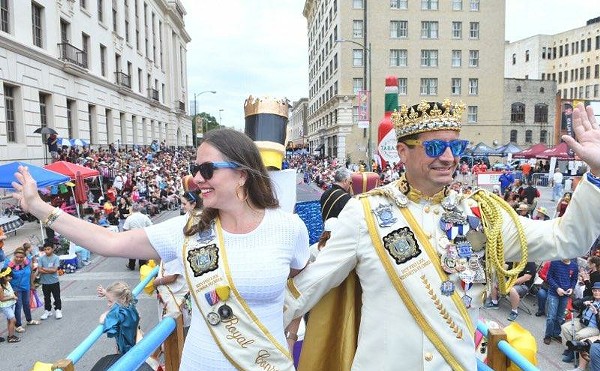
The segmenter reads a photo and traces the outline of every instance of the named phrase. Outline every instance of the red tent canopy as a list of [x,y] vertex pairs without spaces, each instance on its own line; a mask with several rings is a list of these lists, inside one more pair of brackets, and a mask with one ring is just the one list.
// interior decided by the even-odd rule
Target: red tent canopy
[[515,158],[520,159],[518,158],[523,158],[527,159],[534,158],[540,153],[546,150],[547,146],[546,145],[542,143],[538,143],[522,151],[513,154],[512,157]]
[[45,168],[70,177],[73,180],[75,180],[78,172],[80,173],[81,177],[86,178],[97,176],[100,174],[98,170],[96,170],[65,161],[58,161],[43,167]]
[[564,142],[562,142],[556,146],[552,148],[547,149],[535,156],[539,159],[548,159],[552,157],[556,157],[559,159],[568,160],[572,160],[575,158],[569,155],[568,150],[568,145]]

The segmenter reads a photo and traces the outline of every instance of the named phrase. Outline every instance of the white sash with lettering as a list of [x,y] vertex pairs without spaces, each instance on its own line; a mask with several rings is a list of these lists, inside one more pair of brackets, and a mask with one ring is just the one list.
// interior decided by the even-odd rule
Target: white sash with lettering
[[[286,346],[281,344],[277,340],[259,320],[238,292],[231,277],[219,219],[217,217],[214,229],[202,232],[198,235],[185,238],[183,254],[186,278],[188,282],[193,300],[217,344],[227,359],[239,370],[293,371],[294,367],[292,359]],[[228,319],[222,320],[218,325],[211,325],[206,318],[210,312],[216,313],[218,307],[222,305],[222,300],[212,307],[205,298],[205,294],[214,290],[218,286],[228,286],[232,289],[230,296],[225,303],[232,308],[233,315]]]

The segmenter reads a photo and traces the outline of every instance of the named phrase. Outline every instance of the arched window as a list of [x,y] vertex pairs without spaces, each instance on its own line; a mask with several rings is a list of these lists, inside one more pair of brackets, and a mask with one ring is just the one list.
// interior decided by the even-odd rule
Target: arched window
[[521,86],[520,85],[516,87],[516,91],[519,92],[523,91],[522,90]]
[[511,122],[520,123],[526,122],[525,121],[525,105],[522,103],[516,102],[518,103],[513,103],[511,106]]
[[517,141],[517,130],[511,130],[510,133],[510,142],[516,143]]
[[512,57],[512,64],[515,65],[516,63],[516,54],[513,54]]
[[540,135],[540,142],[543,143],[547,143],[547,130],[541,130]]
[[544,92],[545,94],[545,88],[544,87],[540,87],[539,92],[543,94]]
[[526,130],[525,135],[525,142],[528,143],[532,143],[532,130]]
[[542,103],[537,103],[539,104],[535,104],[534,113],[534,122],[537,123],[547,123],[548,121],[548,107],[547,105]]

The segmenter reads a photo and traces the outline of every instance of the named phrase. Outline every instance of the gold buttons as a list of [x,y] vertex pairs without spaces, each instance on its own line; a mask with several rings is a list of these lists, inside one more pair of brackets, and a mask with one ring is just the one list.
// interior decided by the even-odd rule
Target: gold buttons
[[425,206],[424,208],[424,212],[427,213],[429,213],[430,209],[430,206]]
[[433,354],[430,352],[426,352],[424,355],[424,357],[425,361],[430,362],[433,358]]

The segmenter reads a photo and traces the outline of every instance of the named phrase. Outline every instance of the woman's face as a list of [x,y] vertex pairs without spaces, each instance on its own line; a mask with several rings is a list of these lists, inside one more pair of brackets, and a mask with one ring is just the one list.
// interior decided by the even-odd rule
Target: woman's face
[[15,253],[13,256],[13,261],[18,265],[20,265],[24,263],[25,259],[25,255],[20,253]]
[[181,202],[182,208],[185,213],[187,213],[194,209],[196,204],[197,203],[188,201],[185,197],[181,197]]
[[565,202],[569,202],[571,198],[571,195],[568,193],[564,195],[564,200]]
[[[212,177],[208,179],[203,178],[199,171],[195,174],[193,180],[198,186],[203,202],[203,206],[208,208],[223,209],[228,209],[238,205],[241,201],[236,194],[236,190],[246,182],[244,173],[235,169],[225,168],[219,169],[214,169]],[[205,142],[199,146],[197,153],[196,163],[200,164],[208,162],[221,162],[226,161],[223,155],[214,147],[210,144]]]

